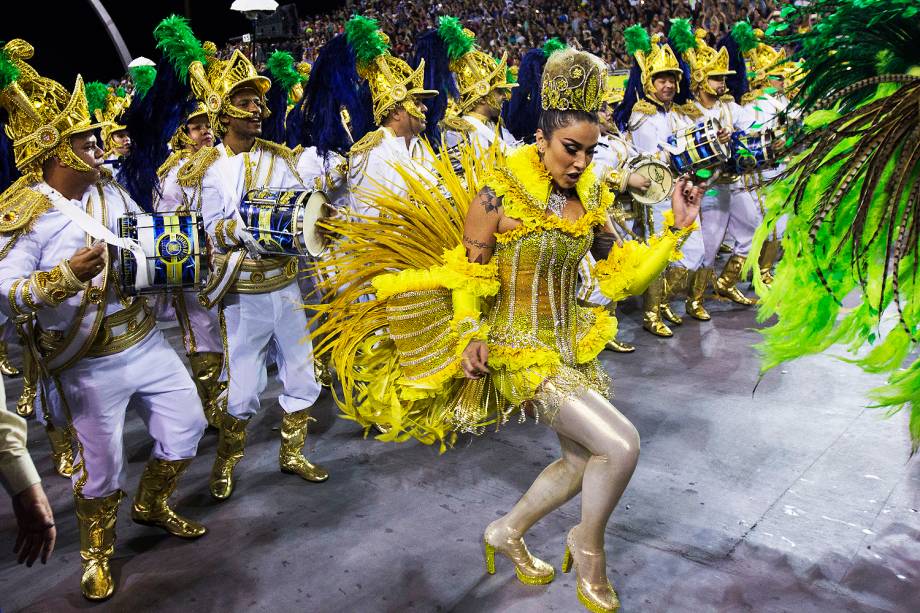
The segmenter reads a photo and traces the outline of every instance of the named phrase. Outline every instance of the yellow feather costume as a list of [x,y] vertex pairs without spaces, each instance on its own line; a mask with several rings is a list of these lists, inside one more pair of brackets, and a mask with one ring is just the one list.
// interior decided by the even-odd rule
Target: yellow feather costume
[[[545,213],[552,182],[532,145],[518,148],[502,160],[497,148],[484,152],[467,149],[461,155],[463,172],[458,175],[445,151],[431,154],[440,183],[399,170],[409,186],[409,196],[403,199],[383,188],[374,196],[378,216],[330,222],[340,238],[330,251],[336,256],[318,266],[335,271],[320,289],[328,296],[318,308],[326,319],[317,333],[324,339],[315,349],[320,355],[329,351],[342,383],[343,396],[336,399],[344,415],[369,429],[377,425],[381,440],[402,441],[413,437],[426,443],[440,443],[442,451],[454,442],[457,432],[481,433],[486,425],[503,423],[530,403],[537,414],[551,420],[559,400],[548,396],[589,386],[607,395],[609,382],[596,357],[616,331],[617,320],[603,309],[586,309],[575,304],[578,265],[592,244],[594,232],[605,224],[614,196],[589,166],[575,187],[586,213],[575,222]],[[645,243],[632,242],[616,248],[595,269],[601,287],[616,299],[643,291],[671,259],[678,258],[679,235],[667,231]],[[505,216],[522,221],[514,230],[496,235],[496,250],[489,264],[470,263],[461,244],[466,211],[481,186],[488,186],[501,198]],[[460,362],[463,350],[474,338],[488,343],[490,374],[476,381],[464,378]]]

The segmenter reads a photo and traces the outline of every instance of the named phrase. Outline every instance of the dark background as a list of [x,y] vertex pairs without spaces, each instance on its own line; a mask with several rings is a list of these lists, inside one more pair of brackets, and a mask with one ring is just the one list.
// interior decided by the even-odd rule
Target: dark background
[[[14,19],[9,13],[0,25],[0,41],[21,38],[31,43],[36,51],[31,63],[41,74],[56,79],[69,88],[78,73],[87,81],[121,78],[124,71],[114,46],[97,14],[86,0],[30,0],[17,4],[17,15]],[[190,18],[192,29],[200,40],[212,40],[220,45],[228,39],[250,31],[250,23],[241,14],[228,10],[233,0],[103,0],[103,4],[121,33],[132,57],[145,56],[156,62],[159,58],[152,35],[153,30],[160,20],[172,14],[184,15]],[[299,16],[325,12],[344,5],[344,0],[279,0],[279,5],[296,4]]]

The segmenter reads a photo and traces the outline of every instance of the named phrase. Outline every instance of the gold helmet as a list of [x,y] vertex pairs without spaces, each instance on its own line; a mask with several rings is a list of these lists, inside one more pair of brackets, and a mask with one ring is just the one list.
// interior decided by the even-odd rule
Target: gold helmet
[[[717,51],[706,43],[707,30],[699,28],[692,33],[693,41],[690,47],[683,51],[683,56],[690,68],[690,77],[691,89],[695,91],[701,89],[707,93],[714,96],[718,95],[708,83],[708,79],[712,77],[723,77],[736,74],[729,66],[730,60],[727,48],[723,47]],[[675,39],[674,27],[670,38]],[[689,32],[689,21],[685,27]],[[679,25],[675,23],[675,27]]]
[[413,70],[407,63],[389,53],[389,38],[378,29],[377,21],[356,14],[346,24],[345,29],[347,41],[355,56],[357,72],[362,78],[367,79],[371,93],[374,121],[379,125],[390,111],[401,105],[413,116],[423,120],[424,115],[417,104],[418,99],[436,96],[438,91],[424,89],[424,60]]
[[199,102],[196,107],[186,118],[184,122],[180,126],[170,141],[170,147],[175,151],[194,147],[196,143],[190,138],[187,132],[187,125],[203,118],[209,118],[208,112],[205,106]]
[[78,75],[73,91],[69,92],[56,81],[40,76],[26,61],[34,55],[34,47],[22,39],[14,39],[5,44],[0,53],[0,104],[9,113],[5,130],[13,145],[15,166],[30,181],[40,181],[42,177],[42,164],[54,156],[64,164],[79,171],[93,171],[91,167],[75,155],[69,137],[95,129],[90,117],[82,78]]
[[[768,81],[771,77],[780,78],[786,78],[790,73],[795,71],[788,59],[784,50],[774,48],[760,41],[756,47],[743,53],[745,59],[749,82],[752,88],[756,88],[768,85]],[[754,33],[759,39],[763,39],[763,31],[755,28]]]
[[567,48],[551,54],[547,60],[543,73],[541,89],[541,101],[543,110],[577,110],[589,112],[597,112],[603,103],[607,79],[607,67],[600,58],[587,52],[571,48]]
[[641,71],[641,82],[644,93],[648,98],[653,99],[656,91],[652,83],[655,77],[662,74],[673,74],[676,78],[677,91],[680,92],[680,82],[683,71],[677,58],[670,46],[666,43],[661,42],[662,38],[658,33],[652,39],[641,25],[634,25],[624,30],[627,52],[634,56]]
[[496,108],[500,108],[509,91],[518,85],[508,80],[507,52],[499,60],[475,48],[475,34],[470,30],[462,27],[458,19],[451,17],[441,17],[439,21],[438,34],[447,49],[450,70],[454,73],[459,94],[456,100],[456,106],[461,116],[470,112],[482,101],[492,96],[492,100],[486,102]]
[[116,147],[112,137],[115,132],[126,130],[126,126],[119,122],[130,105],[132,97],[124,92],[123,88],[113,88],[99,82],[92,82],[85,85],[88,104],[91,115],[95,121],[97,126],[101,126],[102,149],[108,154]]

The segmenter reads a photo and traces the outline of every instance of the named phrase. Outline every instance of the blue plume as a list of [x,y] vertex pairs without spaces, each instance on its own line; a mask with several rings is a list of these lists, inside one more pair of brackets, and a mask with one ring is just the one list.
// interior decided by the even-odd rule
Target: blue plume
[[117,179],[127,190],[136,203],[145,211],[153,212],[154,193],[160,193],[157,171],[169,155],[168,142],[196,106],[188,83],[179,80],[171,64],[165,58],[158,61],[156,79],[147,94],[142,99],[134,99],[125,114],[124,122],[132,138],[132,153],[125,158],[118,171]]
[[[688,64],[684,59],[682,55],[675,53],[677,60],[682,72],[682,75],[679,84],[679,92],[675,94],[674,104],[683,104],[689,100],[694,99],[690,78],[690,69]],[[668,43],[672,50],[676,48],[674,44],[669,38]]]
[[287,108],[288,93],[284,86],[275,79],[268,69],[259,74],[271,80],[272,84],[266,95],[266,105],[271,115],[263,121],[261,138],[279,144],[286,144],[285,119]]
[[[288,121],[287,140],[289,146],[315,146],[320,156],[325,157],[331,150],[345,156],[355,140],[359,139],[365,132],[356,133],[354,127],[374,126],[369,92],[366,100],[362,100],[360,93],[360,84],[362,80],[357,73],[354,54],[343,33],[332,38],[320,51],[312,67],[302,100],[292,111]],[[341,123],[341,108],[347,109],[352,122],[352,137]]]
[[617,106],[614,111],[613,117],[618,128],[625,134],[628,130],[628,126],[634,105],[640,100],[645,98],[645,94],[641,82],[641,70],[637,62],[634,60],[628,77],[626,89],[623,100]]
[[8,119],[8,113],[4,110],[0,108],[0,194],[4,191],[18,179],[20,174],[15,165],[12,142],[7,135],[5,129]]
[[504,125],[517,139],[527,142],[535,142],[535,133],[542,110],[541,95],[541,84],[543,71],[547,58],[542,48],[535,48],[526,52],[521,61],[518,74],[518,87],[513,89],[511,99],[504,107],[502,114]]
[[736,74],[727,76],[726,82],[728,89],[734,98],[736,102],[740,104],[742,96],[750,90],[747,74],[746,66],[741,49],[737,42],[729,32],[720,39],[717,44],[717,50],[725,47],[729,56],[729,69],[734,70]]
[[372,95],[368,81],[362,81],[359,86],[356,111],[351,113],[351,132],[355,141],[360,140],[364,135],[377,129],[378,126],[374,120],[373,110]]
[[427,110],[426,115],[427,124],[425,135],[435,149],[439,147],[441,140],[440,124],[446,113],[449,99],[459,97],[459,91],[449,65],[450,61],[446,46],[437,29],[432,29],[425,32],[417,38],[414,50],[413,67],[417,68],[423,59],[425,63],[424,78],[425,88],[439,91],[437,96],[426,101]]

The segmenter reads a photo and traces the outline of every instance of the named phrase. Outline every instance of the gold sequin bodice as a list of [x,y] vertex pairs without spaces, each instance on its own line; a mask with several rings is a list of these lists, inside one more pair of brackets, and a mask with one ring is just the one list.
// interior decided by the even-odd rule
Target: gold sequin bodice
[[576,303],[576,290],[579,264],[591,245],[592,235],[574,236],[557,229],[526,234],[515,241],[498,243],[492,260],[497,264],[501,288],[489,313],[491,329],[489,343],[520,349],[544,349],[558,353],[563,364],[573,366],[576,362],[575,354],[578,330],[579,309]]

